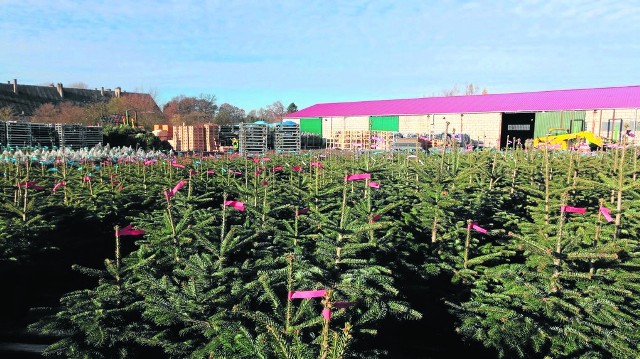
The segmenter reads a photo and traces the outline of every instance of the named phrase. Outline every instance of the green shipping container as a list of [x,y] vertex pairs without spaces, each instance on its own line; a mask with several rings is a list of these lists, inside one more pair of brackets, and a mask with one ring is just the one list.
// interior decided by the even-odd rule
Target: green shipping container
[[304,133],[311,133],[315,134],[322,135],[322,117],[315,117],[311,118],[300,118],[300,131]]
[[550,129],[557,129],[561,128],[570,130],[571,133],[579,132],[583,130],[584,123],[586,115],[586,111],[565,111],[559,112],[539,112],[535,114],[534,131],[534,138],[543,137],[547,135]]
[[399,132],[399,116],[370,116],[370,130],[377,131],[392,131]]

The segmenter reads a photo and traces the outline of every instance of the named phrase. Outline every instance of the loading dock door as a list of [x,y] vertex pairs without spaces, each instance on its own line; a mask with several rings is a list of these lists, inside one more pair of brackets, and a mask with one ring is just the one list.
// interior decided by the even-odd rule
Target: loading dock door
[[525,141],[529,139],[533,139],[534,131],[534,123],[535,113],[502,113],[502,120],[500,142],[500,149],[507,147],[507,138],[510,146],[512,148],[514,140],[520,140],[521,145],[524,145]]
[[548,135],[550,129],[564,129],[571,133],[579,132],[584,130],[586,111],[551,111],[549,112],[541,112],[535,113],[534,138],[543,137]]

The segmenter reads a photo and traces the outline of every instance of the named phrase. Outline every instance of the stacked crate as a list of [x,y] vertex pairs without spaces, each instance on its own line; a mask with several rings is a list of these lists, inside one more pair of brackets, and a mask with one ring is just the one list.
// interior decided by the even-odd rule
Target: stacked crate
[[52,147],[56,144],[56,132],[54,127],[52,124],[36,123],[31,123],[31,143],[33,146]]
[[164,131],[166,132],[161,132],[162,134],[161,136],[157,136],[162,140],[171,140],[173,137],[173,126],[171,125],[163,124],[161,125],[155,124],[153,130],[154,134],[158,131]]
[[371,131],[366,130],[362,131],[343,130],[345,131],[334,131],[331,141],[329,141],[331,148],[335,148],[345,150],[366,150],[371,148]]
[[274,137],[274,148],[276,152],[299,152],[301,147],[301,134],[299,124],[292,122],[288,122],[286,123],[280,123],[275,126]]
[[6,122],[2,121],[0,121],[0,147],[5,146],[7,145],[6,130]]
[[25,122],[8,121],[6,124],[6,141],[8,146],[15,146],[22,147],[31,146],[31,123]]
[[395,140],[397,133],[392,131],[371,131],[371,148],[379,150],[390,150],[391,146]]
[[202,150],[204,146],[204,138],[203,134],[201,130],[193,126],[187,126],[183,125],[181,126],[175,126],[173,130],[174,142],[175,142],[174,149],[178,151],[193,151]]
[[58,136],[59,144],[62,147],[68,147],[72,149],[80,149],[84,146],[86,131],[86,127],[82,125],[74,124],[55,124],[55,130]]
[[251,154],[262,154],[267,152],[267,142],[268,138],[267,133],[267,127],[266,123],[244,123],[240,125],[239,134],[239,152],[244,155]]
[[203,126],[205,142],[205,146],[204,151],[211,152],[217,152],[219,148],[220,144],[220,126],[213,124],[207,124]]
[[84,147],[94,148],[97,145],[102,144],[103,140],[103,131],[101,126],[87,126],[85,136],[84,143]]

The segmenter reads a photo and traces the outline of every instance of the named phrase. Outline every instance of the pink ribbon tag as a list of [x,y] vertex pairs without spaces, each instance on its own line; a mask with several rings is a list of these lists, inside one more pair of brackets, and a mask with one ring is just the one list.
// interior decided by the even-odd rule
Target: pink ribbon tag
[[334,302],[333,305],[334,308],[342,309],[347,308],[351,306],[355,305],[355,302],[350,302],[341,301],[337,302]]
[[174,195],[179,190],[185,185],[185,181],[184,180],[180,180],[171,191]]
[[84,176],[83,178],[83,182],[91,182],[91,177],[89,176]]
[[55,184],[53,188],[53,192],[56,192],[57,189],[63,186],[66,186],[66,183],[64,182],[59,182]]
[[368,185],[369,187],[379,189],[380,187],[379,183],[377,182],[369,182]]
[[273,169],[274,173],[276,171],[280,171],[284,168],[281,166],[276,166],[278,167],[274,167]]
[[185,185],[185,181],[184,180],[180,180],[174,187],[174,188],[168,191],[165,191],[163,192],[167,201],[169,201],[177,192],[179,190]]
[[263,160],[262,161],[266,162],[270,161],[270,158],[269,157],[265,157],[261,159]]
[[170,164],[174,167],[179,168],[185,168],[185,166],[184,165],[173,162]]
[[586,213],[586,208],[582,208],[569,206],[561,206],[561,212],[573,213],[584,214]]
[[302,167],[300,166],[293,166],[292,169],[293,171],[300,172],[302,171]]
[[345,178],[346,181],[363,180],[369,179],[371,178],[371,174],[369,173],[364,173],[360,174],[355,174],[347,175]]
[[375,214],[369,221],[370,224],[372,224],[379,220],[382,217],[378,214]]
[[18,183],[18,187],[20,188],[24,187],[26,188],[30,188],[35,185],[35,182],[31,181],[27,182],[24,182]]
[[289,299],[309,299],[313,298],[324,297],[325,296],[327,291],[323,289],[324,290],[316,290],[300,291],[296,291],[292,293],[290,291],[289,295]]
[[211,175],[215,174],[215,170],[208,170],[207,169],[206,174]]
[[311,162],[310,165],[312,167],[323,168],[322,163],[320,162]]
[[252,158],[252,161],[256,164],[258,164],[260,161],[260,159],[258,158]]
[[242,202],[238,201],[226,200],[228,201],[224,201],[224,205],[227,206],[231,207],[239,211],[244,211],[245,209],[245,204]]
[[327,308],[324,308],[322,311],[322,317],[323,317],[325,321],[329,321],[331,317],[331,310]]
[[43,186],[35,185],[37,184],[33,181],[28,181],[30,182],[26,182],[18,183],[18,187],[21,188],[23,187],[32,189],[37,190],[43,190],[44,188]]
[[474,223],[474,224],[471,225],[471,229],[473,229],[480,233],[485,234],[487,234],[488,231],[485,229],[481,227]]
[[145,234],[145,231],[141,229],[132,229],[130,224],[122,228],[117,231],[116,230],[116,235],[123,236],[132,236],[141,235]]
[[599,208],[600,213],[602,214],[607,221],[608,222],[612,222],[613,220],[612,216],[610,214],[610,209],[606,207],[603,206]]
[[295,215],[298,216],[302,214],[308,214],[309,212],[309,208],[303,208],[295,211]]

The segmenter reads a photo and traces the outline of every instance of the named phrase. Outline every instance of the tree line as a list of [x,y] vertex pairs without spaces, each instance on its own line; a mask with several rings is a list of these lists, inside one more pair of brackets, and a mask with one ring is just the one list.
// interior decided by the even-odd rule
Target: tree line
[[[96,102],[88,104],[65,101],[57,104],[46,103],[36,108],[30,118],[31,122],[40,123],[78,123],[88,125],[96,125],[126,116],[134,121],[135,126],[143,126],[150,129],[155,124],[189,125],[211,123],[226,125],[263,120],[267,122],[280,122],[285,114],[297,111],[297,106],[293,102],[287,108],[279,101],[258,110],[251,110],[248,114],[242,109],[227,103],[218,105],[216,95],[202,94],[196,97],[181,95],[174,97],[165,104],[160,109],[154,99],[154,95],[149,96],[133,93],[129,93],[125,96],[111,98],[108,102]],[[0,120],[22,120],[25,116],[18,115],[11,106],[0,107]]]

